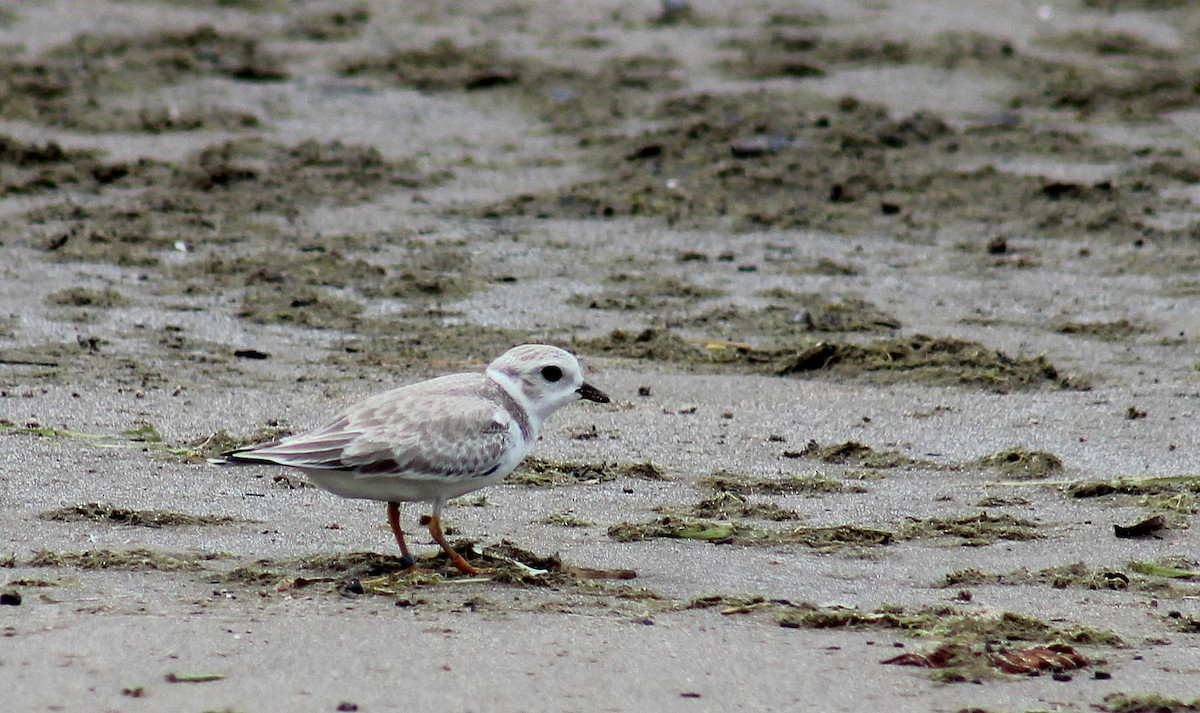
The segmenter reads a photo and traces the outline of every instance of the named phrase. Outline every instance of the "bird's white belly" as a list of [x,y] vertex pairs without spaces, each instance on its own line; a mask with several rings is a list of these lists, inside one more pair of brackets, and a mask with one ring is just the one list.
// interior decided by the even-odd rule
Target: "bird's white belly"
[[495,471],[485,476],[415,477],[401,473],[393,474],[385,473],[361,474],[345,471],[318,469],[302,469],[309,480],[319,487],[342,497],[397,502],[448,500],[495,484],[511,473],[528,452],[529,448],[523,444],[510,452]]

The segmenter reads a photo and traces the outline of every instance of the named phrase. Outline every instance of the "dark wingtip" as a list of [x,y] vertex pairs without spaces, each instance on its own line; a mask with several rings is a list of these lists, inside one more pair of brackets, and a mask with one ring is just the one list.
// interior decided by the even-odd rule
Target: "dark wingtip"
[[577,391],[583,399],[599,403],[610,403],[611,399],[606,394],[595,387],[587,383],[583,383]]
[[227,451],[208,458],[206,459],[210,464],[219,465],[269,465],[273,462],[253,457],[250,453],[256,446]]

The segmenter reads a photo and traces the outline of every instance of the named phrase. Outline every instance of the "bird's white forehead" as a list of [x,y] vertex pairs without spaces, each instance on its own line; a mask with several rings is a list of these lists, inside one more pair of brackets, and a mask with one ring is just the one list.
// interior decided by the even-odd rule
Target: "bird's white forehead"
[[493,361],[489,368],[510,372],[520,373],[528,369],[550,364],[579,371],[579,366],[575,357],[563,349],[549,345],[539,344],[527,344],[514,347]]

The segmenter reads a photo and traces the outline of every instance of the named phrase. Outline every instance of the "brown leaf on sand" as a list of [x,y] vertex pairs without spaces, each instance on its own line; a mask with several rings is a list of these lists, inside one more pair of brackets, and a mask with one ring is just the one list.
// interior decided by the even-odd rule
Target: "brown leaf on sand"
[[1036,646],[1023,649],[1005,651],[992,654],[991,658],[993,665],[1006,673],[1023,674],[1039,671],[1063,671],[1081,668],[1089,665],[1089,661],[1072,646],[1060,644],[1054,644],[1047,646]]
[[1009,674],[1025,674],[1041,671],[1066,671],[1089,666],[1090,662],[1072,646],[1060,644],[1053,644],[1048,646],[1035,646],[1026,648],[996,651],[972,649],[942,645],[927,653],[910,652],[882,661],[882,664],[913,666],[934,669],[942,669],[966,664],[968,660],[981,660],[988,666]]
[[943,645],[926,654],[910,652],[882,661],[882,664],[913,666],[928,668],[943,668],[949,665],[955,653],[951,647]]
[[1152,535],[1158,531],[1166,528],[1166,519],[1161,515],[1156,515],[1131,525],[1114,525],[1114,533],[1116,538],[1132,538],[1147,537]]

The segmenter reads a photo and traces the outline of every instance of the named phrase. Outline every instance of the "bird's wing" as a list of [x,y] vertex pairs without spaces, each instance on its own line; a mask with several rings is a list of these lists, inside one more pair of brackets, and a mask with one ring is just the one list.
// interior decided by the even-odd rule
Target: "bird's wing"
[[395,390],[360,402],[323,427],[273,443],[232,452],[224,456],[225,462],[272,464],[306,469],[350,471],[365,476],[402,475],[407,478],[460,478],[481,477],[495,472],[504,462],[506,453],[520,441],[512,416],[496,401],[475,395],[424,394],[422,390]]

